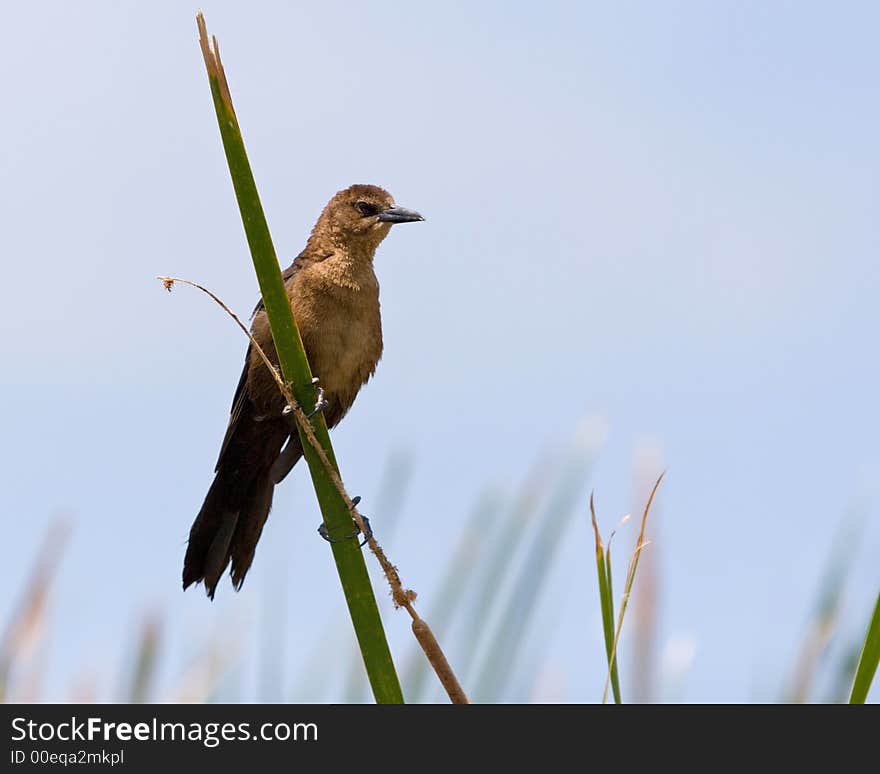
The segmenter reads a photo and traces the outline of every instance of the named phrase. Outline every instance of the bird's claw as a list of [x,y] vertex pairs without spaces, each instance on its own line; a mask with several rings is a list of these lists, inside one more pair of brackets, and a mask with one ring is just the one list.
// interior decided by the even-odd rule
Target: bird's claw
[[[306,418],[310,420],[317,414],[325,410],[329,405],[329,401],[325,399],[325,392],[323,388],[317,385],[319,381],[318,377],[314,377],[311,381],[312,385],[316,386],[317,393],[315,406],[311,412],[306,415]],[[282,416],[288,417],[294,412],[294,405],[288,404],[282,410]],[[262,421],[266,417],[257,417],[256,421]]]
[[[329,543],[339,543],[345,540],[357,538],[361,533],[360,528],[356,526],[355,530],[341,538],[334,538],[330,536],[326,525],[322,521],[317,530],[320,536]],[[366,528],[366,532],[363,541],[359,542],[359,547],[363,547],[373,535],[373,531],[368,518],[362,515],[362,519]]]
[[[357,538],[362,532],[359,526],[355,525],[355,530],[349,534],[341,538],[332,538],[329,534],[326,524],[322,523],[318,528],[318,532],[321,537],[328,542],[333,543],[338,543],[344,540]],[[365,529],[363,540],[359,543],[359,547],[363,547],[373,536],[373,531],[368,517],[361,515]],[[352,508],[356,507],[361,500],[361,496],[357,496],[352,499]]]
[[315,376],[312,380],[312,384],[316,386],[317,393],[315,406],[311,412],[307,415],[307,419],[312,419],[314,416],[323,411],[329,406],[329,402],[325,398],[325,391],[319,384],[319,378]]
[[[363,540],[358,544],[361,548],[368,543],[373,536],[373,531],[370,522],[369,518],[365,516],[361,516],[364,523],[365,529]],[[360,530],[360,529],[355,533],[355,537]]]

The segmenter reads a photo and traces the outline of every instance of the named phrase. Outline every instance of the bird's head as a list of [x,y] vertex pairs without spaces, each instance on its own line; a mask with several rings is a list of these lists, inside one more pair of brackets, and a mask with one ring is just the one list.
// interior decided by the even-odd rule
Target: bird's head
[[425,219],[418,213],[396,205],[392,196],[382,188],[372,185],[357,184],[337,193],[326,206],[315,227],[312,237],[328,240],[335,246],[350,251],[372,254],[394,224],[421,221]]

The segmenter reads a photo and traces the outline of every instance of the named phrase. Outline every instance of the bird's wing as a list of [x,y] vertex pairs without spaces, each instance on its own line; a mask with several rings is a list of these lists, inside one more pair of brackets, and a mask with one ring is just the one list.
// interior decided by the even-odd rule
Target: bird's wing
[[[235,428],[246,406],[251,401],[247,388],[247,378],[252,346],[249,343],[243,368],[232,402],[228,427],[222,443],[221,448],[215,468],[215,472],[219,469],[229,443],[234,433]],[[317,258],[302,252],[281,274],[285,285],[305,266],[324,259],[325,255]],[[264,308],[263,300],[261,296],[252,313],[251,319]]]
[[[285,284],[307,263],[311,262],[306,260],[302,254],[296,258],[293,263],[282,272],[282,278]],[[251,320],[258,313],[263,310],[264,306],[262,295],[261,295],[251,314]]]

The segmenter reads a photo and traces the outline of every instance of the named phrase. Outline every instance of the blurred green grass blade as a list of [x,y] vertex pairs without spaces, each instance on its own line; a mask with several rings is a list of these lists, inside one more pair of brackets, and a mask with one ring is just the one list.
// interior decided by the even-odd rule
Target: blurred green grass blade
[[482,576],[477,582],[477,590],[470,602],[461,633],[463,659],[466,667],[465,684],[475,684],[480,655],[494,629],[489,625],[493,610],[497,608],[496,601],[514,565],[514,560],[528,532],[528,526],[536,514],[548,480],[549,462],[541,461],[531,468],[520,490],[516,495],[509,513],[494,533]]
[[[835,633],[843,602],[844,591],[855,564],[853,560],[858,548],[865,516],[861,506],[855,506],[848,511],[841,520],[832,539],[826,566],[819,584],[817,596],[803,637],[789,682],[782,697],[784,701],[792,703],[808,703],[822,661],[828,651]],[[853,672],[849,673],[844,693],[848,693]]]
[[388,457],[374,497],[371,501],[371,513],[380,517],[383,546],[393,547],[393,543],[403,510],[404,503],[411,487],[415,466],[415,455],[409,450],[398,450],[391,453]]
[[[646,545],[645,536],[648,515],[660,485],[665,475],[665,470],[657,479],[646,503],[642,516],[639,533],[636,540],[636,544],[629,563],[616,626],[612,651],[612,655],[616,658],[622,627],[635,579],[640,556]],[[603,703],[605,702],[609,683],[613,671],[609,669],[603,694]]]
[[595,546],[600,604],[607,659],[611,674],[612,687],[615,703],[621,703],[619,687],[616,656],[613,652],[614,640],[614,612],[612,578],[610,563],[610,545],[607,554],[604,549],[596,518],[593,495],[591,492],[590,501],[591,519],[595,537]]
[[850,704],[861,704],[865,702],[880,660],[880,595],[879,593],[869,625],[856,672],[850,699]]
[[848,703],[863,644],[861,637],[857,640],[846,644],[836,658],[830,685],[823,700],[824,704],[837,704]]
[[[203,16],[200,12],[197,17],[202,48],[223,145],[283,377],[301,406],[312,407],[316,398],[311,372],[293,316],[274,248],[231,99],[216,40],[210,45]],[[362,552],[356,540],[343,540],[330,544],[365,666],[376,701],[380,703],[403,703],[403,696],[387,642]],[[349,509],[323,465],[317,452],[300,431],[301,441],[325,524],[330,535],[342,535],[351,531],[353,522]],[[316,436],[334,467],[338,468],[323,415],[319,413],[312,421]]]
[[535,607],[563,538],[569,534],[568,526],[593,462],[598,445],[592,428],[589,446],[571,452],[561,476],[546,506],[543,522],[535,534],[522,566],[514,582],[482,661],[474,694],[477,701],[502,702],[505,684],[509,682]]
[[[472,577],[500,510],[499,498],[490,492],[484,492],[479,498],[463,531],[456,549],[446,568],[428,618],[435,636],[440,639],[449,631],[454,616],[467,590],[472,587]],[[403,683],[409,702],[424,702],[429,685],[428,680],[433,671],[420,649],[414,653],[404,675]]]
[[620,695],[618,675],[618,661],[614,646],[614,621],[613,578],[611,556],[611,542],[610,539],[605,554],[605,566],[608,603],[611,638],[611,646],[608,651],[608,656],[611,660],[610,664],[611,670],[611,681],[615,703],[619,704],[622,703]]

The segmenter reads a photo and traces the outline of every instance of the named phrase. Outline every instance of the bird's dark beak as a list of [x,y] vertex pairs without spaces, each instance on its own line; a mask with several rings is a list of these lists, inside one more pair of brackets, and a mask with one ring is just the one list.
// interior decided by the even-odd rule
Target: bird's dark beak
[[424,221],[424,217],[417,212],[401,207],[393,207],[378,214],[378,221],[386,222],[394,224],[401,223]]

